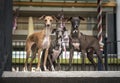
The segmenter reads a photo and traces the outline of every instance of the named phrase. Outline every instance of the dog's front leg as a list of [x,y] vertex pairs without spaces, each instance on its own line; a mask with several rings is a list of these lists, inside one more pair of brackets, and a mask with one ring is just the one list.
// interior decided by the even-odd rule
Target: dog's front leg
[[28,71],[27,65],[28,63],[28,59],[30,55],[31,50],[29,49],[25,52],[27,52],[25,64],[23,70],[24,71]]
[[102,65],[101,68],[101,70],[105,70],[105,66],[103,62],[102,55],[100,50],[96,50],[96,53],[101,65]]
[[48,55],[49,63],[50,61],[51,70],[54,71],[55,71],[55,69],[53,65],[53,63],[50,57],[50,55]]
[[85,50],[81,50],[81,56],[82,64],[82,68],[80,69],[85,70],[85,55],[86,51]]
[[66,70],[69,71],[71,69],[72,63],[74,53],[74,49],[75,48],[71,47],[70,51],[69,64],[69,68]]
[[48,47],[45,52],[44,63],[43,62],[44,70],[47,71],[48,69],[46,67],[46,63],[48,55],[48,49],[49,51]]
[[87,57],[89,61],[93,64],[94,68],[95,71],[97,66],[94,60],[93,53],[94,55],[93,49],[91,50],[90,48],[90,51],[87,51]]
[[27,67],[28,61],[29,56],[27,54],[25,64],[23,70],[24,71],[28,71]]
[[38,49],[38,62],[36,71],[41,71],[40,64],[40,57],[41,49]]
[[57,64],[58,68],[57,66],[57,71],[61,70],[60,60],[60,56],[62,52],[61,52],[57,59]]
[[32,71],[32,63],[36,56],[36,54],[32,55],[30,63],[30,71]]

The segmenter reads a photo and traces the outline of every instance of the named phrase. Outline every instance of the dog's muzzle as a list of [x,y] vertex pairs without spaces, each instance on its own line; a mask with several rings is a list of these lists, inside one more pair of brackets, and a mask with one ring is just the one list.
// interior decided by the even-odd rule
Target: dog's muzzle
[[73,33],[78,33],[78,30],[74,30]]
[[46,24],[47,27],[50,27],[50,24]]
[[75,29],[78,28],[78,25],[75,25],[74,27]]

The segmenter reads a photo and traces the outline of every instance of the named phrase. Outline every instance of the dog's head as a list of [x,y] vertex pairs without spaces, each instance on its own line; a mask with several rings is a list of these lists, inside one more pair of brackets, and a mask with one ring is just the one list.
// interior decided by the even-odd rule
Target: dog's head
[[65,28],[66,21],[67,23],[67,18],[64,17],[64,14],[58,14],[57,19],[58,19],[57,22],[56,28],[60,28],[63,29]]
[[67,32],[66,28],[62,29],[53,29],[54,34],[55,32],[56,37],[56,41],[57,45],[62,46],[65,52],[66,49],[66,46],[69,46],[69,39],[68,30]]
[[57,19],[58,19],[57,22],[56,29],[54,29],[55,32],[57,37],[60,38],[60,37],[63,38],[63,37],[65,34],[65,33],[67,30],[65,26],[66,21],[67,23],[67,18],[65,18],[63,13],[59,13],[61,14],[58,14]]
[[54,29],[52,30],[52,34],[55,33],[57,39],[61,38],[62,39],[65,34],[66,30],[67,31],[65,27],[64,28],[60,28]]
[[57,20],[58,19],[54,16],[46,16],[44,15],[40,17],[39,20],[44,20],[45,26],[48,27],[52,26],[53,20]]
[[83,20],[84,20],[84,18],[79,16],[77,17],[71,17],[67,20],[71,22],[72,26],[72,28],[73,30],[78,29],[79,25],[80,25],[80,21]]

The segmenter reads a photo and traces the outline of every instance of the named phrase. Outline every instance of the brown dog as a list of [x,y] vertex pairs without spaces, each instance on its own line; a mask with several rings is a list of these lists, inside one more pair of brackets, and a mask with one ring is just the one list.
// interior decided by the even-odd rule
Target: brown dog
[[41,70],[40,65],[40,54],[43,49],[46,49],[44,57],[44,61],[43,66],[44,64],[44,70],[47,70],[46,65],[46,58],[47,60],[49,45],[50,47],[51,37],[50,36],[52,23],[55,18],[51,16],[43,16],[38,19],[43,19],[45,23],[45,28],[42,30],[38,32],[36,32],[28,36],[26,40],[26,46],[25,46],[27,54],[26,59],[25,66],[25,70],[27,70],[27,67],[28,59],[30,56],[30,52],[32,52],[32,59],[30,63],[30,70],[31,68],[32,62],[35,58],[36,57],[36,53],[38,53],[38,60],[37,69],[35,70]]

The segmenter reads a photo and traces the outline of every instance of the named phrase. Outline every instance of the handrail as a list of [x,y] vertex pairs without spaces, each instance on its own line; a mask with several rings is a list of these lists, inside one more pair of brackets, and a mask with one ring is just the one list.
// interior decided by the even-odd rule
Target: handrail
[[[41,6],[46,7],[44,6],[53,7],[97,7],[97,4],[95,3],[87,3],[83,2],[85,3],[81,2],[83,3],[77,2],[78,3],[70,2],[27,2],[23,1],[19,2],[20,1],[14,1],[13,4],[15,6]],[[116,7],[116,3],[114,2],[106,2],[108,3],[103,3],[102,6],[105,7]]]

